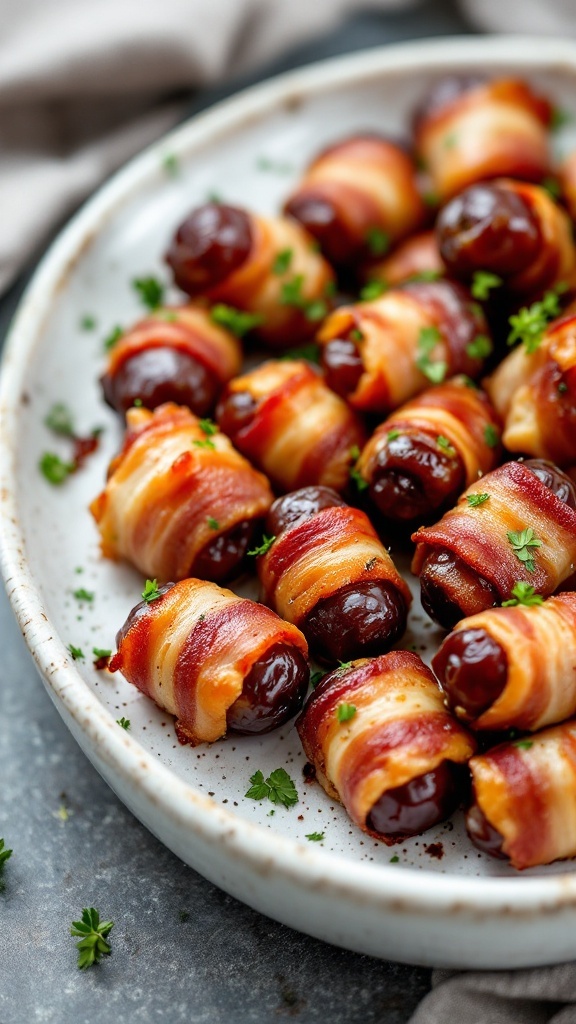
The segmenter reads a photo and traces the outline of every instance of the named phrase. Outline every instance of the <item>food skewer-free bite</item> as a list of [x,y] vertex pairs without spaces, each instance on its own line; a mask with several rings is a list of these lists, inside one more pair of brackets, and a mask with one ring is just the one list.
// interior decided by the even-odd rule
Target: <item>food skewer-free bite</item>
[[420,578],[423,607],[432,618],[446,629],[452,629],[460,620],[512,599],[514,587],[520,582],[532,586],[538,594],[547,597],[573,575],[576,562],[576,487],[564,473],[542,459],[523,462],[508,462],[486,475],[461,496],[456,506],[445,514],[434,526],[420,528],[412,537],[417,546],[411,570]]
[[359,411],[387,413],[434,384],[441,383],[449,377],[462,373],[474,379],[479,377],[492,347],[488,326],[481,308],[460,285],[440,280],[431,282],[417,281],[389,291],[377,299],[340,307],[327,317],[317,336],[322,352],[322,363],[328,385]]
[[176,732],[180,742],[193,744],[217,741],[229,731],[246,734],[267,732],[285,723],[301,708],[308,685],[309,675],[306,640],[298,629],[282,620],[269,609],[211,583],[195,579],[186,579],[175,584],[169,583],[157,589],[133,609],[117,636],[117,651],[110,663],[111,671],[121,670],[126,679],[176,718]]
[[378,658],[359,660],[326,676],[310,696],[296,724],[307,757],[314,767],[317,778],[329,796],[342,802],[351,820],[364,831],[389,845],[426,830],[450,816],[467,794],[466,763],[475,750],[475,741],[444,706],[443,697],[430,671],[416,654],[405,651],[395,651]]
[[267,475],[276,489],[282,493],[304,486],[323,485],[342,492],[348,483],[353,451],[362,446],[365,440],[364,428],[355,412],[327,386],[317,370],[306,360],[276,360],[266,362],[230,382],[220,399],[216,414],[220,428],[229,436],[236,447]]
[[369,265],[365,270],[365,277],[368,282],[381,282],[384,287],[394,287],[412,279],[433,280],[443,277],[447,270],[440,256],[435,231],[429,230],[410,236],[398,244],[391,253],[382,260]]
[[421,162],[430,175],[433,188],[443,201],[475,182],[505,176],[537,183],[552,173],[549,130],[554,110],[548,100],[536,94],[525,81],[510,79],[484,80],[480,75],[443,77],[431,89],[415,114],[414,127],[416,150]]
[[303,227],[291,218],[268,217],[221,203],[208,203],[193,210],[177,229],[166,255],[166,260],[173,272],[176,285],[192,297],[202,297],[215,305],[211,315],[220,323],[233,327],[239,321],[244,332],[250,329],[261,342],[272,347],[294,346],[312,336],[331,305],[335,274]]
[[386,520],[402,526],[416,526],[453,505],[462,491],[496,466],[500,455],[500,423],[485,394],[464,378],[458,377],[429,389],[392,413],[376,430],[365,446],[355,468],[369,488],[370,500]]
[[404,633],[411,596],[409,590],[364,512],[346,505],[336,492],[325,487],[308,487],[283,496],[275,501],[266,518],[266,534],[275,539],[258,561],[257,566],[264,600],[286,620],[297,625],[305,635],[311,650],[318,660],[331,665],[358,657],[385,653]]
[[380,256],[395,242],[417,228],[424,218],[424,206],[417,187],[416,169],[406,150],[398,143],[373,133],[352,136],[329,146],[315,158],[285,205],[285,212],[298,220],[317,241],[328,260],[336,266],[350,266]]
[[261,522],[272,503],[273,496],[267,479],[253,468],[211,421],[198,420],[187,408],[168,403],[151,412],[140,407],[127,412],[127,430],[123,448],[111,465],[105,489],[90,506],[100,532],[102,553],[108,558],[128,560],[145,575],[163,583],[193,575],[218,582],[238,575]]
[[183,306],[165,308],[150,313],[146,318],[124,332],[109,352],[107,369],[101,380],[104,398],[111,407],[122,414],[137,403],[151,410],[168,401],[187,406],[197,416],[205,416],[213,411],[222,388],[229,380],[240,372],[242,357],[241,345],[237,337],[214,322],[208,309],[191,303]]
[[576,593],[565,591],[544,601],[529,584],[518,584],[515,589],[516,596],[505,607],[493,608],[461,621],[443,642],[432,663],[451,708],[457,716],[475,729],[499,731],[511,728],[534,731],[576,715]]
[[467,831],[473,843],[484,852],[499,858],[508,859],[514,868],[521,869],[542,865],[576,855],[576,721],[572,719],[564,723],[515,741],[502,744],[472,758],[470,765],[473,782],[473,801],[466,818]]

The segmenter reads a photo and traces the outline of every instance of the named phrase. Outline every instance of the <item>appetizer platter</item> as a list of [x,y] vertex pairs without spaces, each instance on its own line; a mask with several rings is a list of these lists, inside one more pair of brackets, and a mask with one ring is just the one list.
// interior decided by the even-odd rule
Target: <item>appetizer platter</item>
[[567,925],[576,923],[576,303],[575,45],[480,39],[407,45],[326,63],[256,88],[175,131],[118,174],[71,222],[40,265],[11,330],[2,379],[3,568],[10,598],[51,697],[91,760],[134,813],[185,861],[225,889],[273,917],[349,948],[412,962],[459,966],[516,966],[565,960],[576,954]]

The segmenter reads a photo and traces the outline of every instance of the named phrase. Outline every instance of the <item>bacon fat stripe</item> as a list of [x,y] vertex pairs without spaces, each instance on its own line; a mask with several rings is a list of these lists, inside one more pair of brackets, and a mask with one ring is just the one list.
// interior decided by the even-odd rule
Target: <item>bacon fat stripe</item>
[[270,648],[279,643],[289,643],[307,656],[307,644],[301,633],[262,605],[237,596],[230,591],[197,579],[186,579],[173,586],[159,598],[140,608],[119,640],[118,650],[109,665],[112,671],[120,670],[127,680],[177,719],[176,728],[180,742],[193,744],[216,741],[226,733],[226,713],[242,692],[244,680],[253,666]]
[[288,621],[300,625],[318,602],[333,595],[344,586],[365,581],[390,583],[401,593],[407,609],[411,602],[411,595],[408,587],[398,572],[365,513],[353,507],[332,506],[321,510],[308,519],[298,522],[283,532],[258,562],[258,572],[265,601]]
[[[480,307],[471,303],[468,293],[458,285],[445,281],[409,283],[402,288],[391,290],[376,300],[338,308],[328,317],[318,333],[317,340],[323,348],[335,339],[354,338],[362,361],[363,371],[355,390],[346,397],[352,406],[363,411],[386,412],[394,409],[410,398],[430,387],[431,379],[422,369],[422,357],[428,366],[442,365],[440,380],[461,372],[475,379],[481,374],[483,360],[466,351],[477,336],[488,335],[488,328]],[[427,335],[433,331],[433,347],[427,347]]]
[[497,440],[500,434],[500,423],[486,396],[479,390],[469,386],[459,377],[430,389],[399,408],[379,426],[362,451],[357,467],[364,479],[370,481],[380,452],[387,447],[389,434],[398,432],[402,434],[423,433],[435,438],[441,437],[446,439],[460,458],[465,469],[466,487],[494,468],[499,455]]
[[537,606],[518,606],[502,608],[493,608],[462,620],[455,628],[455,632],[479,629],[484,631],[498,644],[505,654],[507,669],[505,686],[495,702],[472,723],[475,729],[503,730],[512,727],[533,731],[561,721],[576,714],[576,593],[562,593]]
[[[523,581],[533,586],[538,593],[548,597],[573,572],[576,561],[576,511],[563,502],[528,469],[519,462],[509,462],[483,477],[481,484],[470,487],[460,498],[455,508],[446,513],[436,525],[419,529],[411,538],[417,545],[412,567],[414,574],[419,575],[424,560],[431,549],[438,548],[454,552],[465,563],[494,586],[502,600],[509,599],[515,583]],[[516,554],[506,534],[520,532],[530,527],[541,545],[533,549],[534,571],[530,572]],[[480,492],[490,495],[481,505],[470,507],[466,496]]]
[[536,351],[528,353],[522,344],[511,352],[484,384],[504,423],[503,441],[508,450],[551,460],[561,467],[567,467],[576,463],[576,314],[569,314],[551,324]]
[[417,152],[431,176],[434,189],[442,199],[448,198],[474,182],[505,175],[529,181],[539,181],[551,172],[551,156],[548,131],[551,115],[550,103],[534,94],[523,81],[501,79],[473,86],[418,118],[415,132]]
[[388,257],[376,263],[372,264],[366,269],[365,278],[369,281],[380,281],[390,287],[394,287],[420,275],[436,275],[441,278],[446,272],[446,268],[440,255],[436,238],[435,232],[431,230],[414,235],[401,242]]
[[476,803],[488,821],[504,839],[502,849],[517,870],[537,866],[576,855],[576,722],[572,720],[533,735],[527,739],[501,745],[470,760]]
[[306,361],[270,361],[231,382],[225,392],[217,413],[219,421],[223,422],[220,411],[225,405],[227,397],[247,392],[254,399],[256,407],[251,421],[230,435],[236,447],[269,476],[275,487],[282,492],[320,483],[342,492],[348,481],[352,447],[363,445],[365,438],[363,427],[354,412],[328,388],[319,374]]
[[126,558],[147,576],[163,581],[181,579],[191,574],[197,557],[205,546],[215,541],[217,537],[243,522],[263,518],[274,499],[268,483],[232,446],[228,438],[218,432],[208,438],[200,426],[200,421],[187,409],[167,402],[152,413],[144,409],[131,409],[127,415],[128,430],[123,450],[113,462],[105,489],[90,507],[100,531],[102,552],[107,558]]
[[[357,135],[332,145],[318,156],[309,167],[295,192],[286,203],[285,211],[303,222],[318,239],[328,258],[335,263],[353,263],[371,254],[370,232],[376,230],[382,233],[383,244],[399,239],[414,230],[424,218],[424,207],[417,188],[414,164],[403,149],[389,140],[372,135]],[[319,209],[325,212],[318,217]]]
[[[328,794],[342,802],[353,821],[366,831],[369,812],[383,794],[435,769],[445,760],[464,764],[475,750],[474,740],[444,707],[442,695],[430,671],[414,653],[395,651],[378,658],[358,660],[350,667],[331,674],[311,696],[296,725],[308,760],[314,765],[318,779]],[[338,706],[350,702],[356,709],[353,717],[344,723],[338,721]]]

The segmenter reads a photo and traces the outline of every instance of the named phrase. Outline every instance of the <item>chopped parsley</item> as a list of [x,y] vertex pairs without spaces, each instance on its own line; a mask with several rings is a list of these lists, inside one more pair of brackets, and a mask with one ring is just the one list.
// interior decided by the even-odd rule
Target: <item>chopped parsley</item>
[[210,315],[213,322],[227,329],[240,339],[250,331],[264,323],[264,315],[257,313],[252,313],[243,311],[222,303],[218,303],[211,308]]
[[304,359],[316,364],[320,364],[320,346],[314,342],[303,346],[290,349],[284,352],[279,358],[283,361],[288,361]]
[[75,471],[76,467],[74,463],[66,462],[61,459],[56,453],[50,452],[45,452],[41,457],[39,463],[39,469],[48,482],[54,485],[59,485],[63,483],[71,473]]
[[132,286],[138,294],[144,306],[151,310],[156,310],[163,302],[165,288],[163,284],[153,276],[148,277],[133,279]]
[[470,358],[477,359],[483,359],[488,357],[493,351],[493,345],[491,340],[487,335],[479,334],[471,342],[466,345],[466,353]]
[[212,516],[208,516],[207,521],[209,528],[213,530],[218,530],[220,529],[220,525],[217,520],[213,517]]
[[471,293],[474,298],[478,300],[485,300],[489,298],[491,290],[502,286],[503,280],[500,276],[488,271],[480,270],[474,272],[471,285]]
[[72,414],[68,407],[63,402],[58,402],[53,405],[46,416],[44,422],[45,425],[56,434],[63,436],[74,437],[74,424]]
[[522,750],[527,750],[531,749],[533,745],[533,741],[529,740],[517,740],[513,745],[518,748]]
[[512,598],[506,601],[502,602],[502,607],[510,607],[519,605],[523,605],[529,607],[542,605],[544,601],[543,596],[536,593],[535,588],[531,585],[523,581],[518,581],[514,586],[512,590]]
[[5,848],[5,842],[2,837],[0,840],[0,872],[1,872],[6,861],[12,856],[13,850],[11,849]]
[[495,426],[491,424],[487,424],[484,429],[484,439],[487,445],[491,448],[496,448],[500,442],[500,436],[499,432]]
[[288,808],[298,803],[298,794],[294,782],[284,768],[278,768],[272,772],[268,778],[264,779],[263,773],[259,770],[250,777],[251,785],[245,795],[249,799],[260,800],[268,799],[275,804],[279,803]]
[[171,177],[175,177],[178,175],[180,168],[178,158],[172,153],[166,153],[162,159],[162,166],[167,175]]
[[390,238],[387,232],[377,226],[373,226],[368,229],[365,240],[371,255],[376,256],[384,255],[388,250],[390,246]]
[[326,315],[328,311],[328,304],[322,299],[308,299],[303,295],[302,290],[305,279],[303,274],[297,274],[290,280],[283,283],[281,289],[280,301],[283,305],[287,305],[301,310],[309,321],[314,322],[323,319]]
[[95,594],[89,591],[84,588],[78,588],[77,590],[73,591],[73,595],[76,600],[84,602],[93,602]]
[[199,420],[198,426],[206,436],[212,436],[218,432],[218,425],[208,418],[203,418]]
[[437,207],[440,203],[440,198],[437,192],[427,191],[422,194],[422,198],[425,205],[431,207]]
[[342,662],[344,661],[339,661],[338,664],[337,672],[340,673],[347,670],[351,667],[352,667],[352,661]]
[[424,269],[414,273],[407,277],[404,282],[405,284],[412,283],[428,283],[437,281],[442,279],[444,275],[444,271],[435,269]]
[[551,131],[557,131],[559,130],[572,120],[571,114],[559,107],[553,107],[551,114],[550,123],[549,127]]
[[97,322],[94,316],[87,314],[81,318],[80,322],[80,326],[82,330],[90,331],[95,329],[97,325]]
[[161,597],[162,595],[158,587],[157,579],[151,580],[147,579],[141,596],[143,601],[147,603],[151,603]]
[[387,434],[387,441],[390,442],[396,439],[401,436],[401,432],[397,429],[390,429]]
[[104,340],[103,344],[105,349],[108,350],[112,348],[118,341],[124,333],[124,329],[120,325],[116,325],[110,332]]
[[525,566],[528,572],[535,572],[535,564],[532,550],[542,546],[542,542],[536,537],[532,528],[527,528],[516,532],[512,531],[507,533],[507,538],[516,556]]
[[115,924],[111,921],[100,922],[99,912],[94,908],[83,908],[81,920],[72,922],[70,934],[75,937],[79,937],[81,941],[77,942],[78,958],[78,965],[79,969],[85,969],[100,961],[102,956],[110,954],[111,948],[106,938]]
[[131,721],[123,716],[120,719],[116,720],[118,725],[119,725],[126,731],[130,729]]
[[435,384],[439,384],[443,382],[446,376],[448,367],[446,361],[442,360],[432,360],[431,355],[434,350],[442,340],[441,333],[437,327],[430,325],[422,328],[419,335],[416,361],[416,365],[428,380]]
[[256,557],[266,554],[274,542],[276,538],[274,535],[269,537],[263,535],[261,544],[253,549],[249,550],[247,553],[249,556]]
[[560,394],[565,394],[568,390],[568,386],[566,382],[565,381],[561,381],[558,385],[557,389]]
[[361,330],[357,328],[353,328],[349,333],[350,339],[356,341],[360,341],[364,340],[364,336]]
[[287,162],[278,161],[265,156],[260,156],[257,160],[257,166],[258,170],[270,172],[285,175],[293,173],[294,167]]
[[306,834],[305,838],[312,842],[322,842],[325,838],[325,832],[313,832],[309,834]]
[[519,342],[523,343],[527,354],[533,354],[539,347],[549,321],[558,316],[561,312],[560,307],[559,296],[568,288],[565,283],[561,282],[552,289],[546,292],[541,300],[534,302],[530,307],[523,307],[509,318],[509,322],[511,329],[507,340],[508,346]]
[[92,652],[95,658],[99,660],[100,659],[110,658],[112,654],[112,649],[102,649],[97,647],[93,647]]
[[377,299],[389,289],[389,285],[385,281],[379,280],[370,280],[361,290],[359,296],[362,301],[371,301]]
[[559,180],[552,176],[547,176],[541,181],[541,186],[549,195],[554,200],[561,198],[562,190]]
[[73,660],[84,660],[85,656],[81,648],[77,647],[76,648],[73,644],[69,644],[67,648]]
[[466,496],[468,505],[473,508],[481,505],[488,501],[491,496],[487,493],[473,493]]
[[327,673],[323,671],[319,670],[311,674],[310,681],[311,689],[315,689]]
[[214,442],[208,438],[203,439],[195,439],[192,443],[195,447],[203,449],[211,450],[215,450],[216,446]]
[[139,408],[143,406],[143,402],[141,398],[137,397],[133,399],[133,407]]
[[344,723],[352,719],[355,715],[357,711],[356,706],[346,702],[342,702],[337,709],[337,718],[339,723]]
[[276,275],[281,275],[287,272],[291,264],[293,257],[293,250],[289,247],[278,252],[272,266],[272,272]]
[[447,437],[440,435],[436,437],[436,442],[441,451],[445,454],[450,458],[456,458],[458,453]]
[[369,488],[369,482],[365,480],[360,471],[357,469],[356,464],[360,456],[360,448],[355,444],[350,450],[350,456],[352,463],[349,473],[350,478],[354,483],[358,492],[361,492]]
[[399,856],[397,855],[393,855],[390,859],[390,863],[399,863]]

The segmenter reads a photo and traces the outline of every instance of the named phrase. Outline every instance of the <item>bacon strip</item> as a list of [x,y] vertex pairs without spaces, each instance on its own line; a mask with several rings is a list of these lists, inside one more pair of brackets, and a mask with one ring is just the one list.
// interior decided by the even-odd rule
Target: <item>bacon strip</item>
[[342,491],[348,482],[352,447],[363,445],[365,438],[363,427],[353,411],[327,387],[317,372],[306,361],[270,361],[231,382],[223,397],[240,392],[248,392],[258,404],[250,423],[232,436],[238,449],[267,474],[277,489],[284,492],[310,485],[321,484]]
[[[520,580],[530,584],[543,596],[551,595],[563,581],[569,578],[576,562],[576,511],[561,501],[532,473],[520,463],[510,462],[485,475],[480,486],[474,484],[462,495],[454,509],[448,511],[436,525],[419,529],[412,537],[417,546],[411,570],[418,576],[430,548],[442,548],[453,552],[495,587],[502,600],[508,599],[515,584]],[[517,557],[507,536],[507,532],[519,532],[530,527],[542,545],[533,549],[534,571],[530,572]],[[468,506],[467,495],[479,491],[489,494],[489,499],[477,507]]]
[[226,713],[242,692],[244,680],[255,663],[276,643],[290,643],[307,656],[307,644],[301,633],[262,605],[237,596],[230,591],[197,579],[188,579],[179,583],[138,612],[119,642],[118,650],[110,663],[111,671],[121,670],[126,679],[163,709],[177,717],[176,729],[179,742],[193,744],[216,741],[226,733]]
[[380,281],[391,287],[395,287],[420,274],[436,274],[439,278],[447,271],[440,255],[434,231],[427,231],[413,235],[400,243],[389,256],[383,260],[368,266],[365,273],[365,278],[371,281],[375,280]]
[[[149,577],[164,581],[184,578],[191,573],[196,558],[207,544],[242,522],[264,517],[273,499],[267,480],[238,453],[224,435],[217,433],[207,438],[197,419],[188,409],[168,403],[151,412],[143,409],[131,409],[127,415],[128,430],[123,450],[112,463],[106,488],[90,507],[100,529],[102,553],[110,559],[126,558]],[[215,520],[219,528],[212,528],[208,519]]]
[[331,596],[343,587],[353,583],[383,581],[393,584],[400,592],[408,609],[412,601],[409,589],[397,570],[366,515],[358,509],[346,506],[331,506],[284,531],[258,563],[258,572],[265,600],[286,620],[299,625],[319,601]]
[[475,86],[419,119],[416,128],[416,149],[431,176],[434,188],[442,200],[450,197],[475,182],[505,175],[529,181],[539,181],[551,172],[551,155],[547,130],[551,116],[551,106],[547,101],[535,95],[525,83],[519,80],[503,79]]
[[518,870],[533,867],[576,855],[576,722],[572,720],[522,740],[498,746],[470,761],[476,802],[490,823],[503,837],[503,851]]
[[484,393],[468,385],[459,377],[430,389],[399,408],[379,426],[362,451],[357,467],[365,480],[370,481],[377,463],[378,455],[388,444],[388,434],[392,431],[404,434],[423,433],[434,437],[445,437],[460,457],[465,468],[467,486],[494,468],[497,462],[499,451],[497,440],[500,434],[500,424]]
[[[421,356],[426,355],[430,364],[444,363],[444,377],[462,373],[475,378],[481,374],[483,361],[468,354],[467,349],[477,336],[490,334],[481,309],[470,301],[468,293],[461,286],[446,281],[410,283],[401,289],[390,290],[379,299],[339,308],[330,315],[320,329],[317,339],[321,346],[329,344],[333,339],[350,337],[350,332],[359,333],[358,348],[364,369],[356,389],[346,397],[352,406],[363,411],[387,412],[430,387],[430,380],[418,365]],[[430,330],[437,332],[437,341],[431,351],[422,347]]]
[[[296,724],[308,760],[314,765],[318,779],[328,794],[342,802],[353,821],[365,831],[371,809],[384,793],[436,768],[445,760],[464,764],[475,750],[474,740],[444,707],[442,695],[430,671],[414,653],[395,651],[381,657],[356,661],[351,668],[337,671],[325,679],[311,696]],[[345,702],[355,705],[356,714],[343,724],[338,721],[338,706]]]

